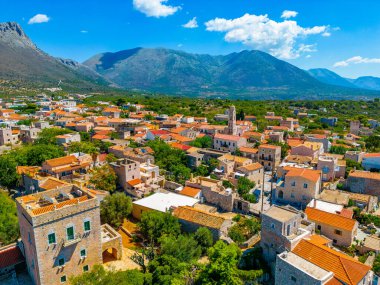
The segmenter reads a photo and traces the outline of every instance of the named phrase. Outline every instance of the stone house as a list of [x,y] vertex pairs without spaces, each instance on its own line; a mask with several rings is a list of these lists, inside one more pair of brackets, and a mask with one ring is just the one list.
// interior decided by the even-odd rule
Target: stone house
[[246,138],[235,135],[221,134],[217,133],[214,137],[213,142],[213,147],[214,149],[227,151],[234,152],[238,149],[243,146],[246,146],[247,142]]
[[309,220],[315,223],[315,230],[321,234],[332,240],[334,245],[343,246],[349,246],[352,244],[357,233],[358,226],[358,222],[354,219],[346,217],[341,214],[327,212],[322,210],[310,207],[307,207],[305,212]]
[[213,236],[215,242],[223,236],[228,236],[228,230],[232,225],[232,220],[225,218],[215,214],[206,212],[187,206],[181,206],[173,210],[173,215],[177,217],[179,221],[182,226],[183,231],[192,233],[196,231],[199,227],[204,227],[208,228],[211,232]]
[[259,153],[259,163],[263,165],[265,170],[272,170],[273,168],[277,168],[281,161],[281,146],[270,145],[268,144],[263,144],[265,145],[260,145],[258,149]]
[[373,195],[374,196],[380,197],[380,173],[364,171],[360,171],[356,170],[357,171],[352,171],[348,176],[347,180],[346,185],[349,190],[349,191],[357,193]]

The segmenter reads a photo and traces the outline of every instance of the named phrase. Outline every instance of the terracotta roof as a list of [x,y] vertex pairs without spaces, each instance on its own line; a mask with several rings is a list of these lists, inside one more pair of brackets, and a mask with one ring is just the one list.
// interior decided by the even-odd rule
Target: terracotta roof
[[370,157],[380,157],[380,153],[368,153],[364,155],[365,158]]
[[315,243],[311,240],[303,239],[298,244],[293,250],[292,252],[312,263],[326,270],[334,273],[334,277],[339,280],[347,284],[354,285],[358,284],[366,275],[371,269],[369,266],[363,264],[351,257],[345,254],[341,253],[326,246]]
[[43,183],[41,183],[39,187],[46,190],[54,189],[58,187],[64,186],[65,185],[69,185],[69,184],[65,182],[58,179],[52,177],[48,177]]
[[338,279],[334,277],[332,278],[327,282],[326,281],[325,285],[343,285],[343,283],[338,280]]
[[150,134],[151,133],[155,136],[157,136],[169,134],[169,132],[165,130],[150,130]]
[[85,196],[81,196],[81,197],[68,200],[55,204],[50,204],[50,205],[39,208],[36,208],[32,210],[32,212],[34,215],[38,215],[42,214],[65,207],[65,206],[74,205],[84,201],[88,200],[88,198],[85,194]]
[[268,144],[263,144],[259,146],[259,150],[260,148],[275,149],[281,149],[281,146],[272,145]]
[[239,170],[242,169],[246,170],[247,171],[253,171],[258,170],[263,168],[263,166],[259,163],[255,162],[257,163],[254,163],[240,167],[239,166]]
[[192,197],[194,198],[197,194],[198,195],[201,190],[201,189],[191,187],[187,186],[185,186],[182,191],[179,192],[179,194],[187,196]]
[[186,145],[175,142],[171,142],[173,143],[170,143],[170,146],[174,148],[180,149],[181,150],[186,151],[191,148],[193,147]]
[[21,252],[21,251],[17,245],[13,245],[15,246],[9,246],[6,248],[2,250],[0,250],[0,269],[4,268],[21,263],[23,260],[24,262],[24,257]]
[[135,186],[142,183],[142,180],[138,178],[131,180],[126,182],[128,183],[128,184],[134,187]]
[[173,213],[177,218],[203,226],[216,229],[220,229],[220,228],[225,221],[225,218],[209,213],[198,210],[191,207],[185,206],[181,206],[177,208],[176,208]]
[[219,139],[231,141],[238,141],[242,138],[241,137],[234,135],[221,134],[217,133],[216,135],[215,133],[214,139]]
[[98,134],[96,134],[91,138],[97,140],[109,139],[110,137],[106,135]]
[[288,166],[286,166],[283,168],[287,171],[288,171],[285,176],[288,177],[302,177],[306,179],[314,182],[318,182],[320,179],[321,171],[317,170],[301,168],[292,167]]
[[349,174],[349,177],[363,178],[370,179],[380,180],[380,173],[364,171],[354,171]]
[[258,153],[258,149],[256,148],[245,147],[241,147],[238,149],[242,152],[251,153],[255,154]]
[[53,159],[47,160],[46,159],[46,164],[47,164],[52,167],[63,166],[61,165],[71,164],[78,161],[78,160],[74,155],[70,155],[70,156],[61,157]]
[[305,211],[306,214],[310,220],[335,227],[339,229],[343,229],[348,231],[352,231],[358,222],[354,219],[343,216],[344,215],[335,214],[323,211],[318,209],[307,207]]

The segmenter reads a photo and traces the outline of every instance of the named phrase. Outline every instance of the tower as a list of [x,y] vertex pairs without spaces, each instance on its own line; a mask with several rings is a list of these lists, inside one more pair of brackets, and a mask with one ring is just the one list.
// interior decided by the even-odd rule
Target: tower
[[235,106],[231,105],[229,109],[228,127],[228,134],[232,135],[236,135],[237,134],[236,119],[236,111]]

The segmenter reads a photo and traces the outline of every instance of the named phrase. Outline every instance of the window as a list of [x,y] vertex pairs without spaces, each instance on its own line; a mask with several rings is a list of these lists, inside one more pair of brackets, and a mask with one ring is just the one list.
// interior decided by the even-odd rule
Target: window
[[302,195],[302,199],[305,200],[307,200],[307,197],[304,195]]
[[84,266],[83,267],[83,272],[88,272],[89,271],[89,267],[90,266],[86,265]]
[[66,275],[62,276],[61,277],[60,279],[61,283],[65,283],[67,280]]
[[30,232],[28,232],[28,233],[28,241],[31,245],[32,241]]
[[56,237],[54,232],[49,234],[48,235],[48,243],[49,245],[54,244],[56,244]]
[[317,229],[320,230],[321,230],[321,225],[317,225]]
[[294,193],[291,193],[291,198],[295,198],[295,197]]
[[294,181],[292,181],[291,186],[294,186],[292,187],[296,186],[296,182]]
[[342,235],[342,231],[340,230],[335,229],[334,232],[336,235],[340,235],[341,236]]
[[86,256],[86,249],[82,249],[80,252],[80,254],[81,258],[85,258]]
[[271,225],[272,230],[273,229],[275,229],[275,226],[273,222]]
[[337,240],[335,239],[333,239],[333,243],[336,244],[337,242]]
[[297,282],[297,280],[295,276],[291,275],[291,281],[296,282]]
[[67,240],[74,240],[74,227],[72,226],[70,226],[66,228],[67,238]]
[[305,182],[303,186],[306,190],[308,188],[308,184],[306,183]]
[[65,259],[63,258],[59,258],[58,263],[59,266],[63,266],[65,263]]
[[90,220],[86,220],[85,222],[84,220],[84,231],[87,232],[91,230],[91,225]]

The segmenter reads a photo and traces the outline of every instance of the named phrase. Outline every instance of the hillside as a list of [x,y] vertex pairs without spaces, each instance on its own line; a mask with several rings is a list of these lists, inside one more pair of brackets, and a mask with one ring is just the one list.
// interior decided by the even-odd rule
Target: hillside
[[308,73],[316,79],[324,83],[333,85],[346,87],[353,88],[357,88],[357,86],[346,79],[331,71],[327,69],[323,68],[314,68],[316,69],[312,69],[308,70]]
[[337,98],[364,98],[373,96],[378,93],[357,89],[339,87],[325,84],[314,78],[307,72],[261,51],[244,51],[223,56],[217,56],[194,54],[162,48],[137,48],[113,53],[109,52],[96,55],[82,63],[109,80],[124,88],[145,91],[194,96],[225,97],[251,99],[316,99],[333,97]]
[[95,90],[101,86],[105,86],[109,84],[102,76],[82,65],[71,61],[57,59],[48,55],[37,47],[28,37],[17,23],[9,22],[5,23],[0,23],[0,79],[11,80],[44,87],[56,87],[61,80],[61,87],[70,89]]

